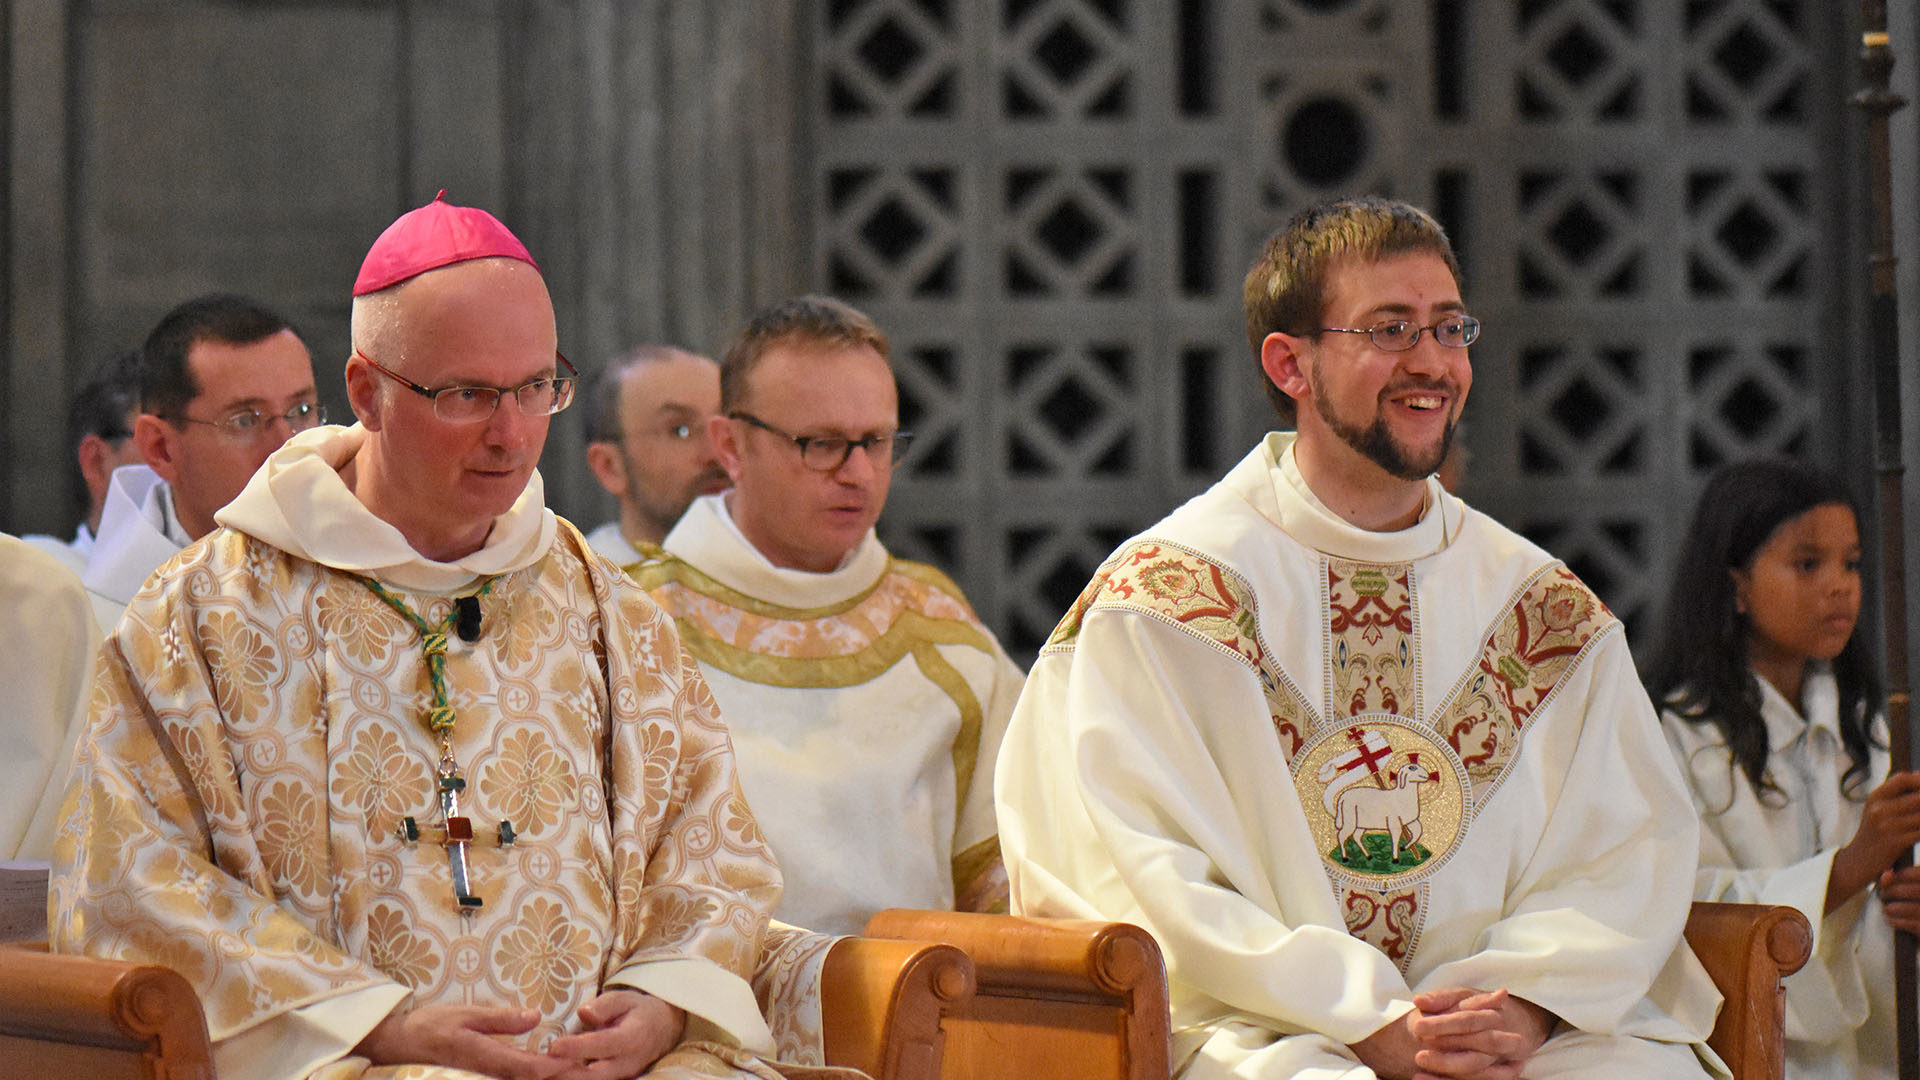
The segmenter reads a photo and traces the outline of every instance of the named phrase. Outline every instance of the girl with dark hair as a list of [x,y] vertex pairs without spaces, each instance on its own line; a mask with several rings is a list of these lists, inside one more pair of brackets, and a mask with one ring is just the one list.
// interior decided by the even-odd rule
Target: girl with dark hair
[[1786,980],[1789,1078],[1893,1077],[1895,1070],[1890,926],[1920,931],[1920,874],[1890,870],[1897,856],[1920,840],[1920,775],[1889,775],[1880,687],[1873,663],[1855,632],[1862,599],[1858,515],[1844,486],[1814,469],[1786,461],[1753,461],[1725,467],[1711,479],[1698,504],[1676,571],[1663,633],[1645,676],[1650,695],[1664,705],[1663,724],[1691,785],[1703,828],[1696,899],[1793,905],[1807,916],[1814,929],[1815,954],[1803,970]]

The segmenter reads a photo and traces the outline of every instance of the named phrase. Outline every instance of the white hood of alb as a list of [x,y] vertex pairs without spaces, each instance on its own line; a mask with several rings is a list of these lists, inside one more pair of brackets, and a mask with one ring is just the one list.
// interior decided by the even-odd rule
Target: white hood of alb
[[544,484],[536,469],[516,502],[496,519],[483,547],[454,562],[435,562],[417,552],[397,528],[372,513],[349,489],[338,473],[363,447],[369,433],[357,423],[350,427],[322,426],[298,434],[270,456],[238,497],[216,514],[216,521],[302,558],[419,593],[456,593],[479,578],[510,572],[532,564],[547,553],[556,532],[556,518],[544,504]]

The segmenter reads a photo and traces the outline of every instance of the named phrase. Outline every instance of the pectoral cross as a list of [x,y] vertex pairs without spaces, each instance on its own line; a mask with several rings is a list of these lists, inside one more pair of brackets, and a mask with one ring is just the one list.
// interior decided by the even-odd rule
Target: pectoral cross
[[471,891],[468,849],[472,845],[511,847],[517,836],[509,819],[501,821],[494,832],[484,839],[476,839],[472,821],[460,813],[459,798],[467,782],[443,762],[439,783],[439,799],[440,823],[422,826],[411,816],[402,817],[396,832],[409,845],[417,843],[423,836],[446,847],[454,897],[462,915],[470,914],[483,906],[484,901]]

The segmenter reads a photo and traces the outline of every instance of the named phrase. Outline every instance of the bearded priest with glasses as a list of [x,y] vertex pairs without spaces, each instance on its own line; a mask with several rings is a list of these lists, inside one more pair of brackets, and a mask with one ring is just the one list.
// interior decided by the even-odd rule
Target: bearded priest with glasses
[[52,948],[162,964],[181,972],[202,996],[220,1078],[555,1077],[774,1075],[752,1052],[772,1045],[748,982],[781,878],[740,790],[720,713],[668,618],[545,503],[537,466],[550,421],[574,393],[546,286],[526,248],[489,213],[436,201],[401,217],[372,245],[355,286],[346,391],[360,424],[304,431],[270,456],[208,536],[153,577],[108,640],[53,862]]
[[1041,651],[1010,727],[997,774],[1000,823],[1015,908],[1023,914],[1136,921],[1157,937],[1170,969],[1176,1059],[1185,1078],[1701,1078],[1717,992],[1682,940],[1698,857],[1691,799],[1632,663],[1620,623],[1562,563],[1446,492],[1433,475],[1445,458],[1474,378],[1468,351],[1481,330],[1462,300],[1458,267],[1447,236],[1428,214],[1404,203],[1368,197],[1309,207],[1269,240],[1244,280],[1245,325],[1270,398],[1297,431],[1271,434],[1218,483],[1121,547],[1102,566]]
[[944,572],[892,556],[873,532],[905,445],[887,337],[866,315],[833,298],[803,295],[760,312],[734,340],[721,362],[721,412],[708,423],[714,451],[733,483],[729,491],[696,499],[663,542],[665,555],[630,570],[673,617],[728,719],[745,789],[785,875],[780,920],[829,933],[858,933],[871,915],[887,907],[982,911],[1003,908],[1005,895],[992,808],[995,751],[1024,678]]

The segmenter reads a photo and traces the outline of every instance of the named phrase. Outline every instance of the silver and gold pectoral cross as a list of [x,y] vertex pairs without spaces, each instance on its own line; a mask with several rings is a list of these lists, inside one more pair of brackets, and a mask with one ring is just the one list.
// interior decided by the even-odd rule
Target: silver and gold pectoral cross
[[454,898],[462,914],[470,914],[483,906],[484,901],[472,892],[467,849],[472,845],[510,847],[515,841],[516,835],[511,822],[505,819],[490,833],[476,836],[472,820],[461,813],[459,802],[467,782],[447,762],[443,762],[439,779],[439,822],[421,826],[413,816],[402,817],[396,831],[400,839],[409,845],[417,844],[423,837],[446,847]]
[[[439,623],[429,623],[389,589],[371,578],[361,578],[363,584],[419,632],[432,700],[422,719],[427,730],[438,739],[441,756],[438,773],[438,823],[421,826],[412,815],[401,818],[395,830],[400,840],[412,847],[425,835],[446,848],[455,900],[462,915],[469,915],[485,904],[471,889],[468,849],[473,845],[510,847],[517,839],[511,822],[503,819],[490,836],[476,837],[472,821],[460,813],[459,801],[466,784],[453,757],[456,716],[448,685],[446,671],[450,633],[459,629],[462,604],[457,602],[453,610]],[[491,589],[495,579],[489,578],[479,589],[460,599],[474,604]],[[462,640],[473,640],[462,632]]]

